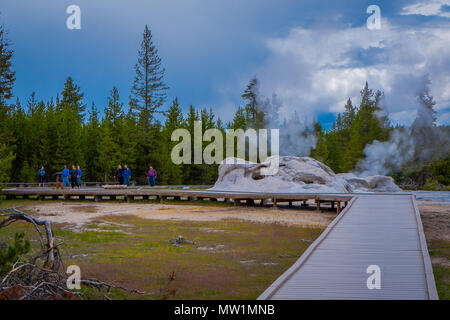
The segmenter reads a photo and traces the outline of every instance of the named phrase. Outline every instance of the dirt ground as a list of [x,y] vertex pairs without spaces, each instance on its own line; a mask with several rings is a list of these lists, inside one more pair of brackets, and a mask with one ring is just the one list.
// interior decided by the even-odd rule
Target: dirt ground
[[68,225],[71,231],[80,232],[85,231],[85,226],[93,221],[97,222],[105,216],[121,216],[132,215],[143,219],[209,222],[227,219],[238,219],[250,222],[277,224],[289,226],[325,228],[337,214],[330,211],[318,214],[315,210],[285,209],[279,209],[255,207],[221,207],[193,205],[161,204],[147,204],[111,202],[98,203],[80,202],[35,202],[26,206],[22,209],[35,213],[39,217],[48,219],[55,223]]
[[[431,260],[435,271],[435,278],[436,276],[436,270],[440,268],[450,269],[450,203],[443,203],[427,201],[419,201],[418,205],[423,225]],[[444,280],[448,288],[450,285],[450,276],[446,275]]]
[[419,201],[418,205],[427,240],[427,241],[440,240],[450,241],[450,203],[437,202],[425,201]]

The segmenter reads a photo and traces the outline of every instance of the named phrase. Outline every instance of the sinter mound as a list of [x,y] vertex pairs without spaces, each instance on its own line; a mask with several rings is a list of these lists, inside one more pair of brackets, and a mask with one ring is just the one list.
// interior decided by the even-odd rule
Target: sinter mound
[[[225,159],[219,167],[219,176],[212,190],[251,192],[313,193],[347,193],[370,192],[398,192],[402,190],[396,185],[391,177],[378,175],[365,177],[359,177],[353,173],[335,174],[329,167],[318,161],[309,157],[281,156],[283,157],[272,156],[262,163],[253,163],[233,158]],[[263,175],[260,169],[273,167],[276,162],[279,158],[279,169],[277,173],[273,175]]]

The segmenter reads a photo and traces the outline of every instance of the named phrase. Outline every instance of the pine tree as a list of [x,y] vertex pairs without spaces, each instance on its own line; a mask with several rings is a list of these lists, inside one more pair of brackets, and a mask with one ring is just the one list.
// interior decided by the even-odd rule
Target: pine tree
[[[137,123],[136,118],[132,111],[129,109],[123,120],[123,136],[124,138],[122,142],[123,144],[121,148],[121,158],[124,164],[127,164],[131,171],[132,175],[132,181],[142,181],[146,183],[145,174],[145,168],[139,169],[137,166],[137,159],[140,155],[138,149],[137,150],[138,136]],[[136,179],[141,176],[143,177],[140,179]]]
[[4,27],[0,25],[0,107],[5,108],[6,106],[6,101],[12,98],[12,90],[14,85],[15,79],[15,73],[12,69],[12,63],[13,51],[10,47],[9,41],[6,38]]
[[[120,101],[119,93],[116,87],[113,87],[108,98],[108,104],[105,110],[105,118],[103,122],[103,126],[105,127],[105,133],[111,136],[109,138],[110,142],[108,153],[111,158],[112,162],[116,166],[121,163],[123,165],[125,160],[123,156],[123,151],[124,141],[127,137],[123,136],[123,105]],[[111,167],[106,169],[111,172],[114,169]]]
[[247,126],[247,121],[244,108],[239,107],[238,108],[235,113],[234,117],[230,125],[231,128],[236,130],[239,129],[245,129]]
[[328,153],[325,136],[321,125],[318,121],[314,125],[313,129],[313,133],[317,138],[316,146],[314,150],[312,150],[312,155],[315,159],[325,163],[328,159]]
[[16,181],[20,181],[22,167],[26,159],[25,158],[25,132],[24,128],[26,125],[26,114],[23,109],[18,98],[13,108],[13,115],[10,120],[9,127],[9,131],[13,138],[14,144],[11,148],[15,156],[12,162],[11,167],[10,175],[11,179]]
[[84,95],[80,92],[80,88],[74,84],[73,80],[69,77],[66,81],[62,94],[62,98],[58,103],[56,107],[57,136],[56,147],[56,157],[55,164],[60,169],[65,165],[81,164],[84,162],[83,155],[81,151],[81,137],[82,123],[84,115],[85,106],[82,101]]
[[111,179],[114,175],[114,168],[118,165],[117,160],[113,158],[112,150],[114,150],[115,146],[111,130],[111,126],[107,125],[104,121],[101,126],[100,136],[101,142],[99,149],[99,158],[98,162],[100,166],[102,175],[102,181],[111,181]]
[[136,75],[132,89],[129,103],[131,111],[137,114],[138,127],[136,129],[136,146],[139,156],[136,160],[136,170],[138,175],[144,175],[149,165],[157,168],[161,161],[161,156],[158,152],[158,146],[161,142],[161,125],[155,118],[156,113],[164,113],[160,110],[166,99],[166,93],[168,88],[164,81],[165,70],[162,66],[161,59],[153,42],[151,31],[146,25],[138,54],[138,61],[135,66],[135,71]]
[[244,129],[249,128],[259,129],[265,126],[264,112],[258,102],[258,91],[259,83],[258,79],[256,77],[252,78],[244,91],[241,96],[245,103],[243,110],[244,110],[246,122],[246,126],[240,128]]
[[176,97],[168,111],[167,115],[167,119],[164,126],[164,138],[165,142],[163,145],[162,155],[165,155],[164,163],[165,165],[162,171],[164,172],[164,177],[168,184],[174,185],[178,185],[182,184],[183,180],[182,171],[182,165],[176,165],[172,162],[171,157],[171,152],[173,148],[178,142],[171,141],[172,133],[177,129],[182,128],[183,124],[183,118],[182,111],[180,107],[178,101]]
[[64,107],[69,109],[67,110],[71,112],[73,116],[74,114],[81,123],[84,119],[84,114],[86,106],[82,102],[84,95],[81,91],[80,87],[76,85],[71,77],[68,77],[65,83],[64,88],[62,94],[62,98],[60,106],[62,111]]
[[435,104],[436,104],[432,96],[430,95],[428,86],[417,96],[418,104],[417,115],[411,127],[411,134],[415,147],[413,161],[419,164],[423,162],[423,159],[428,159],[430,162],[444,155],[442,151],[446,149],[441,147],[442,139],[436,129],[436,113],[434,109]]
[[0,25],[0,129],[0,182],[7,182],[11,177],[11,172],[13,161],[15,157],[13,145],[14,141],[14,137],[8,129],[10,126],[10,114],[9,116],[10,109],[6,102],[12,97],[12,91],[15,80],[15,73],[12,69],[12,63],[13,51],[10,47],[9,42],[7,41],[4,28]]
[[93,102],[91,109],[88,122],[85,127],[84,134],[84,142],[85,163],[85,167],[81,169],[83,169],[83,179],[89,181],[103,181],[104,177],[104,173],[103,169],[100,165],[100,153],[102,141],[101,138],[101,129],[100,124],[98,118],[98,113],[94,103]]
[[186,118],[184,122],[184,126],[189,132],[191,136],[191,144],[192,148],[191,157],[191,164],[185,164],[183,167],[184,178],[183,179],[183,184],[195,184],[196,181],[201,172],[200,166],[194,163],[194,125],[196,121],[199,121],[199,114],[191,104],[190,106]]
[[325,164],[329,166],[333,171],[337,173],[347,171],[342,167],[345,163],[343,159],[342,150],[339,145],[338,140],[338,134],[335,132],[329,132],[326,136],[326,148],[328,156]]
[[57,178],[54,175],[54,173],[62,169],[56,165],[56,149],[55,147],[58,133],[57,129],[58,125],[57,120],[56,109],[52,98],[46,105],[43,125],[45,128],[45,137],[43,138],[42,149],[42,161],[41,165],[45,165],[46,172],[48,181],[53,181]]
[[10,179],[11,172],[13,161],[15,158],[15,156],[10,148],[4,143],[0,142],[0,168],[2,168],[2,170],[0,170],[0,183],[4,182],[8,182]]
[[342,116],[342,123],[344,128],[350,128],[352,124],[355,119],[356,113],[356,109],[352,104],[352,102],[350,98],[349,98],[345,106],[345,110]]
[[132,95],[130,98],[130,107],[139,113],[139,120],[144,127],[147,134],[150,130],[150,126],[153,122],[155,113],[161,113],[160,109],[166,99],[166,92],[168,88],[164,82],[164,78],[165,70],[162,66],[161,59],[153,42],[152,35],[146,24],[143,37],[138,54],[138,61],[135,67],[136,74],[132,90]]
[[[200,181],[201,184],[210,184],[214,183],[216,179],[215,179],[217,171],[217,164],[203,164],[201,168],[201,172]],[[215,117],[211,108],[208,110],[205,108],[200,111],[200,118],[202,125],[202,133],[206,132],[206,130],[215,128],[215,123],[214,119]],[[202,150],[203,151],[210,142],[202,142]]]

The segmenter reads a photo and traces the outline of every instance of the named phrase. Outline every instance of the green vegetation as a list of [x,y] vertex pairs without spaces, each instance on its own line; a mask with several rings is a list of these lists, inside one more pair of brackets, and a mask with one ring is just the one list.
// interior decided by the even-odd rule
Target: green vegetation
[[4,243],[0,243],[0,278],[10,271],[15,262],[17,262],[21,256],[29,252],[31,248],[31,244],[29,240],[25,238],[25,234],[22,232],[16,232],[13,240],[11,244],[7,245]]
[[[117,299],[146,298],[160,298],[160,290],[169,284],[169,288],[174,295],[168,298],[183,299],[255,299],[303,253],[310,243],[299,239],[313,240],[320,235],[323,229],[293,227],[271,224],[252,223],[239,220],[225,220],[214,222],[164,221],[140,219],[134,216],[105,216],[86,227],[84,232],[71,232],[68,225],[54,225],[57,243],[64,239],[64,244],[60,248],[65,265],[75,264],[80,266],[83,278],[94,278],[111,283],[152,293],[149,297],[114,291],[111,297]],[[23,232],[29,237],[36,237],[31,226],[25,223],[18,222],[2,230],[0,234],[0,242],[10,239],[15,232]],[[174,239],[180,235],[189,240],[195,241],[194,245],[183,244],[181,248],[174,247],[168,240]],[[91,299],[102,298],[94,290],[84,289]],[[173,271],[174,281],[168,280]]]
[[433,271],[435,279],[437,289],[440,300],[450,300],[450,267],[448,264],[450,261],[450,241],[440,240],[438,241],[431,241],[428,247],[429,251],[431,257],[439,257],[444,259],[448,263],[444,264],[438,263],[433,263]]

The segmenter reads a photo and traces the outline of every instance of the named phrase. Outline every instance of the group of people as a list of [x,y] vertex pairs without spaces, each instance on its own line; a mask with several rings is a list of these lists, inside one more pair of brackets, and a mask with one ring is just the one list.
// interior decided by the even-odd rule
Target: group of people
[[76,187],[80,188],[82,184],[82,171],[79,165],[78,166],[72,165],[72,169],[70,170],[69,170],[66,165],[64,165],[64,169],[62,171],[63,186],[64,188],[67,186],[71,185],[72,188]]
[[116,175],[117,180],[118,178],[119,185],[125,185],[129,186],[131,183],[130,184],[131,175],[131,171],[125,163],[124,167],[123,167],[119,164],[117,168]]
[[[80,188],[82,184],[82,171],[79,165],[78,166],[72,165],[72,169],[69,170],[65,164],[62,173],[63,188],[70,186],[73,188],[77,187]],[[116,173],[116,177],[120,185],[124,185],[131,186],[130,178],[131,180],[131,171],[126,164],[122,167],[119,163]],[[147,175],[148,184],[153,187],[155,186],[157,174],[156,170],[150,165]],[[38,179],[39,187],[44,186],[45,182],[45,176],[46,174],[44,166],[41,166],[37,173],[38,175]]]
[[[116,177],[120,185],[126,185],[128,186],[132,183],[130,182],[131,176],[131,171],[126,164],[123,167],[119,164],[116,171]],[[156,170],[151,166],[150,165],[147,175],[148,184],[153,187],[154,186],[155,186],[157,174]]]

